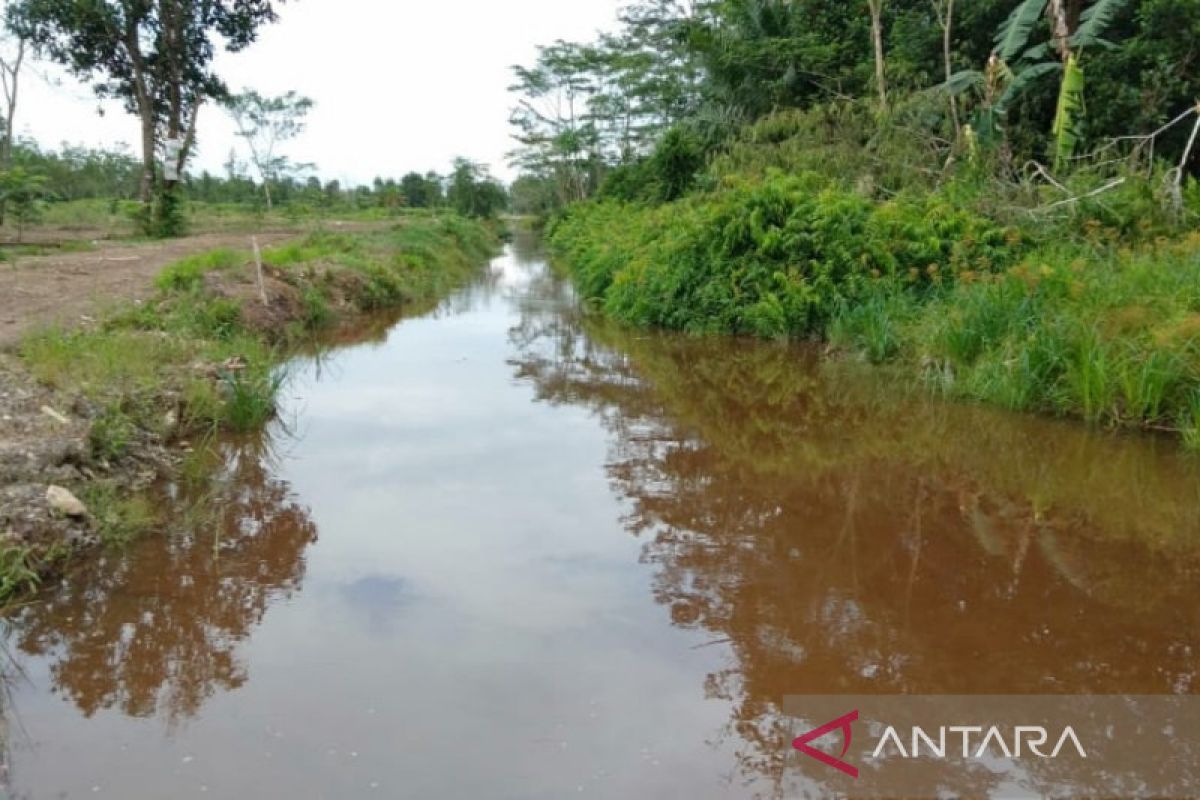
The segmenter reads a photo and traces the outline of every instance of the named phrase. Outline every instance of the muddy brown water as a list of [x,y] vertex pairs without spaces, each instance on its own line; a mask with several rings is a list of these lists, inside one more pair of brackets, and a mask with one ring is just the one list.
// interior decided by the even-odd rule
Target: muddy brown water
[[1169,441],[1091,432],[1078,425],[933,400],[878,370],[822,360],[800,346],[624,332],[580,317],[567,284],[550,273],[533,240],[518,239],[482,278],[432,311],[293,364],[286,414],[262,436],[222,443],[223,466],[209,484],[216,510],[189,514],[181,501],[170,530],[82,569],[7,620],[9,792],[18,797],[284,797],[695,798],[787,795],[787,727],[779,712],[782,695],[797,693],[1196,693],[1200,615],[1200,466]]

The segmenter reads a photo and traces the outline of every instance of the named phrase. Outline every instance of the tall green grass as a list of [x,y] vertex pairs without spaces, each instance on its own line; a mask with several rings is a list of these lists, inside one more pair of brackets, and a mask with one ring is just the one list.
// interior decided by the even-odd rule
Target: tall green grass
[[[1106,426],[1141,427],[1179,431],[1188,442],[1195,443],[1195,396],[1200,387],[1200,236],[1133,250],[1108,250],[1082,257],[1079,252],[1057,246],[1032,253],[1016,268],[983,281],[959,284],[929,298],[918,313],[897,319],[900,341],[892,356],[924,366],[937,377],[937,387],[951,394],[996,403],[1010,408],[1073,416]],[[856,332],[841,339],[846,346],[870,354],[877,348],[867,336]]]

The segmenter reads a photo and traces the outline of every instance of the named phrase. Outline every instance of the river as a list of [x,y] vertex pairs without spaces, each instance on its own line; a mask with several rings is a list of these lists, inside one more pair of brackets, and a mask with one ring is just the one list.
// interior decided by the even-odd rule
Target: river
[[6,620],[8,789],[16,797],[262,797],[715,798],[787,795],[788,729],[778,704],[792,693],[1200,693],[1200,465],[1169,440],[1090,431],[1076,424],[939,401],[887,372],[821,357],[806,346],[625,331],[580,315],[568,284],[549,270],[532,237],[518,237],[481,278],[430,311],[292,363],[284,413],[263,435],[224,441],[206,512],[176,496],[172,529],[83,567]]

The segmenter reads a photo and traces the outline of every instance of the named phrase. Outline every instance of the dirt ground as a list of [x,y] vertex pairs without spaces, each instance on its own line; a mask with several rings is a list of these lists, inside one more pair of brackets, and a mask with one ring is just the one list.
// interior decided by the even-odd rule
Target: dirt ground
[[[185,256],[221,247],[250,250],[249,234],[214,233],[196,235],[178,239],[134,244],[99,240],[94,243],[94,249],[82,252],[67,252],[36,256],[19,256],[13,261],[0,264],[0,350],[12,349],[23,335],[39,327],[55,323],[73,325],[90,322],[106,308],[125,301],[143,299],[152,294],[154,276],[165,266]],[[297,236],[297,232],[267,232],[257,234],[260,245],[264,246]]]

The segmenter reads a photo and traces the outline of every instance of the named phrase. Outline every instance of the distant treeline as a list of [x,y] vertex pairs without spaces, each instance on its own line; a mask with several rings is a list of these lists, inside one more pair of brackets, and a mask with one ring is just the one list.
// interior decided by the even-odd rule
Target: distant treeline
[[[301,204],[313,207],[453,208],[469,216],[490,216],[506,206],[508,192],[480,165],[458,158],[449,174],[410,172],[399,178],[376,176],[370,184],[347,186],[336,180],[322,181],[317,176],[283,176],[272,182],[272,194],[277,205]],[[142,162],[124,147],[94,148],[64,144],[57,150],[46,149],[26,138],[14,146],[13,164],[43,177],[45,198],[49,202],[100,198],[129,201],[138,198]],[[186,199],[208,203],[227,203],[257,206],[265,202],[261,183],[248,177],[244,167],[231,155],[224,175],[215,175],[207,171],[186,174],[182,183]]]

